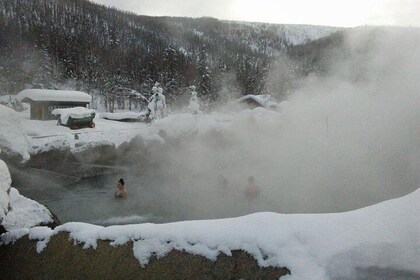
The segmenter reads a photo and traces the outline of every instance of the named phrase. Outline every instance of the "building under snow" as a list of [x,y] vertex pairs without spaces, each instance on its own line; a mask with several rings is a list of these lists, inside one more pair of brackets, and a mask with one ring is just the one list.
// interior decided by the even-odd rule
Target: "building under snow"
[[92,99],[92,97],[88,94],[83,92],[77,91],[49,90],[45,89],[26,89],[19,93],[17,97],[21,102],[30,103],[30,118],[36,120],[52,120],[57,118],[51,112],[55,109],[61,108],[88,107]]
[[247,95],[240,98],[235,101],[236,104],[245,104],[249,107],[252,108],[261,107],[273,109],[277,108],[278,104],[272,100],[270,96],[268,95]]

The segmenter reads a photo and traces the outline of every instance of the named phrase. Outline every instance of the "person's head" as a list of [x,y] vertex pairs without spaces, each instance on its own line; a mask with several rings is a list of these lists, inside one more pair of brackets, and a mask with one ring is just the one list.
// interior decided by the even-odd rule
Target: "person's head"
[[121,189],[123,189],[125,184],[125,183],[122,177],[117,183],[117,187]]

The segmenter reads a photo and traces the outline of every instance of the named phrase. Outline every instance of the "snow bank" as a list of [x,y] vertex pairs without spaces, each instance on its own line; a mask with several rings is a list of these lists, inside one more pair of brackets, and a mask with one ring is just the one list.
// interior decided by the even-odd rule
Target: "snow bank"
[[[5,163],[1,160],[0,161],[0,223],[2,222],[6,215],[9,209],[9,205],[10,199],[8,193],[11,183],[11,177],[8,169]],[[0,151],[1,153],[1,148]]]
[[30,228],[37,225],[46,224],[53,222],[52,216],[49,210],[44,206],[37,202],[20,195],[16,189],[11,187],[12,180],[7,165],[0,159],[0,223],[7,231],[25,228]]
[[60,115],[60,120],[62,124],[67,124],[67,122],[69,118],[70,117],[74,119],[78,119],[87,118],[92,116],[92,114],[95,114],[95,110],[91,109],[88,109],[84,107],[72,107],[74,108],[54,109],[51,113],[56,116]]
[[22,128],[20,120],[20,115],[13,110],[5,106],[0,105],[0,146],[3,150],[2,152],[8,154],[9,156],[18,155],[22,156],[22,161],[27,161],[30,157],[29,152],[30,146],[24,129]]
[[133,240],[133,253],[142,265],[147,265],[151,256],[162,257],[173,249],[180,250],[199,255],[215,260],[220,253],[231,255],[231,250],[243,250],[254,256],[260,266],[286,266],[292,273],[287,279],[326,279],[351,277],[354,269],[374,266],[413,271],[420,274],[420,218],[418,214],[420,210],[420,189],[409,195],[372,206],[350,212],[335,214],[298,214],[288,215],[266,212],[235,218],[216,220],[190,221],[165,224],[147,224],[103,227],[84,223],[67,223],[52,230],[40,227],[25,231],[19,230],[4,234],[1,239],[3,244],[10,243],[28,233],[31,240],[38,240],[37,251],[41,252],[52,236],[60,232],[68,232],[71,239],[83,244],[84,248],[96,248],[98,240],[110,240],[112,246],[118,246]]
[[133,112],[129,111],[131,112],[127,112],[109,113],[102,113],[100,114],[100,118],[119,121],[124,120],[139,120],[146,117],[146,113],[148,112]]
[[49,210],[44,206],[35,201],[25,197],[19,194],[18,190],[11,188],[10,193],[10,202],[11,210],[7,214],[2,223],[3,226],[9,231],[16,230],[24,228],[30,228],[38,225],[52,223],[53,221],[52,216]]

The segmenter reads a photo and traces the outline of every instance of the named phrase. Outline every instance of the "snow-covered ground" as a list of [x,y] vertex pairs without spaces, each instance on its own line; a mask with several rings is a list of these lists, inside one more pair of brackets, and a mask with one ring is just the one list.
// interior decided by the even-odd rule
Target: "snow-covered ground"
[[[157,120],[149,124],[142,122],[120,122],[115,120],[142,116],[143,112],[120,112],[112,114],[106,113],[97,114],[94,120],[95,124],[95,128],[85,128],[72,130],[67,127],[58,125],[56,120],[44,121],[30,120],[28,109],[23,112],[17,112],[5,106],[0,105],[0,124],[2,128],[0,132],[0,147],[4,147],[17,154],[21,155],[24,160],[28,160],[30,155],[55,149],[59,150],[67,147],[73,150],[79,149],[81,145],[75,145],[82,143],[96,144],[107,143],[112,143],[117,147],[123,143],[128,142],[135,137],[139,135],[146,140],[153,140],[164,141],[157,133],[163,128],[173,136],[182,135],[182,133],[194,131],[198,129],[201,131],[206,131],[215,127],[225,127],[230,125],[234,115],[230,113],[216,113],[209,115],[194,116],[189,113],[180,113],[170,114],[168,117],[161,120]],[[264,115],[264,118],[277,113],[259,108],[254,111],[248,110],[237,115],[237,116],[252,115]],[[78,137],[75,139],[76,133]],[[89,113],[94,110],[89,110]]]
[[[31,154],[57,149],[67,148],[76,149],[76,143],[87,143],[91,144],[112,143],[117,147],[124,142],[128,142],[137,135],[142,135],[146,139],[154,139],[154,133],[149,133],[147,124],[141,123],[125,123],[109,120],[102,119],[97,116],[94,120],[96,125],[95,128],[84,128],[75,130],[71,130],[67,127],[57,125],[57,120],[46,121],[30,120],[28,109],[20,113],[0,104],[0,124],[1,128],[0,135],[0,146],[12,153],[21,155],[24,161],[28,160]],[[75,139],[76,133],[79,139]]]

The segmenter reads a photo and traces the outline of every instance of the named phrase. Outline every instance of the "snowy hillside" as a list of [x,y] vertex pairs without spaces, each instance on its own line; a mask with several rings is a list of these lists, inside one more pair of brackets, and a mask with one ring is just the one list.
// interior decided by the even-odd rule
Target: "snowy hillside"
[[[326,36],[339,29],[331,27],[232,22],[208,18],[154,17],[140,16],[120,11],[83,0],[61,1],[42,0],[38,1],[23,0],[19,1],[0,1],[0,26],[3,42],[0,46],[0,94],[16,94],[26,88],[70,88],[90,92],[95,89],[103,95],[113,95],[120,96],[135,91],[147,96],[155,81],[159,81],[168,95],[168,102],[174,101],[182,95],[187,87],[195,85],[200,98],[211,93],[216,96],[208,98],[214,100],[224,96],[218,96],[226,86],[234,89],[237,95],[258,94],[264,93],[266,86],[263,82],[268,80],[268,70],[272,69],[277,57],[288,53],[296,45]],[[209,74],[207,82],[203,79],[203,73]]]
[[345,29],[344,28],[325,26],[306,25],[290,24],[274,24],[260,23],[244,22],[240,22],[241,25],[250,27],[256,32],[262,32],[267,29],[271,30],[275,30],[280,38],[285,39],[285,42],[290,45],[298,45],[307,43],[311,41],[317,40],[321,38],[326,37],[337,31]]
[[283,31],[284,29],[284,35],[288,43],[292,45],[297,45],[307,43],[311,41],[317,40],[321,38],[326,37],[339,30],[341,30],[341,28],[322,26],[300,25],[285,25]]

